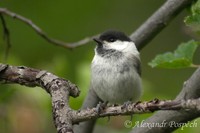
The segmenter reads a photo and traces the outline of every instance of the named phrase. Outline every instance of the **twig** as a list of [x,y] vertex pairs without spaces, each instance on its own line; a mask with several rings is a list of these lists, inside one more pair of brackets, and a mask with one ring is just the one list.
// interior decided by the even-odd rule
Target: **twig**
[[2,14],[0,14],[0,18],[2,23],[3,29],[3,37],[6,43],[6,47],[4,61],[5,63],[8,57],[9,53],[9,51],[11,46],[10,39],[10,33],[7,27],[6,23]]
[[155,111],[162,110],[180,110],[188,112],[193,111],[199,112],[200,114],[200,97],[199,99],[187,100],[178,101],[168,100],[158,100],[158,99],[150,101],[146,101],[138,103],[130,103],[125,105],[111,106],[107,107],[99,113],[98,114],[97,108],[88,109],[84,110],[76,111],[72,114],[74,115],[72,119],[74,124],[84,121],[98,118],[102,117],[113,116],[119,116],[137,114],[142,114],[151,113]]
[[72,49],[83,45],[90,42],[94,37],[98,36],[99,35],[94,35],[90,37],[87,37],[77,42],[71,43],[64,42],[53,38],[48,37],[48,35],[39,27],[29,19],[22,16],[13,12],[9,11],[9,10],[4,8],[0,8],[0,14],[4,14],[11,17],[15,19],[17,19],[23,22],[29,26],[39,35],[44,39],[50,43],[55,44],[53,45],[61,46],[65,48],[69,48]]

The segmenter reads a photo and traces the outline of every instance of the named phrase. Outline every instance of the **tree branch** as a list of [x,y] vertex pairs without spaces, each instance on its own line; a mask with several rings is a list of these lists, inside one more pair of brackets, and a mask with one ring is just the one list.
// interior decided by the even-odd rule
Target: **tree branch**
[[160,100],[156,99],[151,101],[147,101],[138,103],[131,103],[124,105],[113,106],[104,107],[106,108],[99,113],[96,108],[89,109],[89,108],[85,110],[81,110],[73,114],[73,122],[74,124],[77,123],[84,121],[98,118],[102,117],[115,116],[120,116],[136,114],[142,114],[151,113],[158,110],[186,110],[186,112],[193,111],[200,113],[200,98],[198,99],[177,101],[167,100]]
[[92,41],[93,38],[99,35],[94,35],[90,37],[87,37],[77,42],[71,43],[65,42],[52,38],[51,38],[39,27],[29,19],[22,16],[13,12],[8,10],[9,9],[4,8],[0,8],[0,14],[3,14],[11,17],[15,19],[17,19],[23,22],[29,26],[39,35],[48,42],[52,44],[66,48],[70,48],[71,49],[84,45],[89,42]]
[[177,15],[186,7],[196,0],[167,0],[154,14],[150,17],[134,32],[130,35],[130,38],[134,41],[136,45],[139,50],[141,49],[146,45],[163,29],[168,25],[173,18]]
[[11,66],[3,64],[0,64],[0,79],[1,83],[15,83],[27,86],[32,87],[38,86],[43,88],[44,89],[51,95],[52,99],[53,116],[55,125],[57,129],[58,133],[71,133],[73,132],[72,127],[71,114],[67,112],[71,112],[71,108],[69,107],[68,102],[69,95],[75,97],[77,97],[80,93],[77,87],[69,81],[58,77],[46,71],[39,70],[22,66]]

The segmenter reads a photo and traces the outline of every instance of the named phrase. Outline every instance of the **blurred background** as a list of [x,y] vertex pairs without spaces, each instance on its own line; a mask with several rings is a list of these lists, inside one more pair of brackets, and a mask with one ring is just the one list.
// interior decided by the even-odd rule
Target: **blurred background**
[[[127,0],[122,2],[121,0],[103,0],[99,1],[87,0],[82,1],[68,0],[61,0],[57,1],[53,0],[0,0],[0,6],[8,9],[30,19],[47,33],[51,37],[68,42],[75,42],[86,37],[100,33],[108,29],[117,29],[129,34],[133,32],[154,12],[167,0]],[[12,45],[8,59],[6,63],[18,66],[27,66],[39,69],[43,69],[69,80],[79,86],[81,93],[80,97],[70,99],[70,104],[73,109],[79,109],[88,90],[90,78],[90,64],[94,54],[95,43],[91,42],[86,45],[71,50],[56,46],[47,42],[35,33],[31,28],[20,21],[5,16],[6,23],[10,31],[10,36]],[[185,10],[180,14],[159,34],[141,51],[143,88],[144,90],[141,100],[151,100],[155,98],[162,99],[174,99],[181,89],[184,81],[188,79],[195,70],[194,68],[180,69],[173,70],[169,69],[153,69],[147,64],[158,54],[175,50],[178,45],[182,42],[188,41],[194,37],[193,33],[187,28],[183,22],[184,18],[189,13]],[[51,111],[51,100],[49,95],[41,88],[31,88],[18,85],[4,85],[0,84],[0,133],[45,133],[43,132],[55,133],[56,131],[53,123]],[[112,117],[108,123],[107,118],[100,118],[95,128],[95,133],[104,131],[106,133],[125,133],[131,130],[131,128],[127,128],[123,125],[126,120],[130,120],[130,117]],[[2,26],[0,23],[0,62],[3,62],[5,51],[5,43],[3,39]],[[196,133],[200,128],[200,124],[197,119],[198,127],[192,128],[188,127],[183,130],[178,130],[174,133],[184,133],[191,132]],[[153,114],[147,114],[143,115],[134,115],[133,119],[133,123],[144,120]],[[200,52],[195,54],[194,62],[198,64],[199,60]]]

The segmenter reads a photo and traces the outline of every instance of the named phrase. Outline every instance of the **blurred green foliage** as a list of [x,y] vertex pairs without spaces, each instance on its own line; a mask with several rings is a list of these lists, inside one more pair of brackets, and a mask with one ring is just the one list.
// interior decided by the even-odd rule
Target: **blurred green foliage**
[[[36,24],[40,27],[51,37],[68,42],[75,42],[85,37],[94,35],[102,32],[108,29],[117,29],[130,34],[138,27],[157,9],[166,1],[150,0],[151,1],[142,0],[138,1],[128,0],[124,1],[118,0],[105,0],[97,1],[87,0],[83,1],[65,0],[56,1],[50,0],[0,0],[0,7],[6,8],[32,20]],[[80,87],[81,93],[80,97],[70,99],[70,104],[74,109],[78,109],[81,105],[89,87],[90,75],[90,63],[94,54],[93,50],[95,46],[93,42],[72,50],[65,49],[48,43],[35,33],[30,27],[19,21],[6,16],[5,17],[6,22],[11,34],[11,42],[12,46],[10,52],[7,63],[13,65],[22,65],[46,70],[71,81]],[[51,112],[51,103],[49,95],[45,91],[40,88],[32,88],[15,85],[0,85],[0,132],[12,133],[15,132],[43,133],[44,132],[55,133]],[[148,66],[148,62],[159,53],[174,50],[180,42],[184,42],[193,37],[193,33],[191,33],[189,28],[184,25],[183,19],[186,15],[186,11],[179,15],[153,40],[141,51],[143,88],[144,92],[141,100],[150,100],[155,98],[164,99],[173,99],[179,92],[182,87],[183,82],[193,73],[194,69],[175,70],[153,69]],[[124,121],[131,118],[127,117],[113,117],[109,123],[106,119],[100,119],[97,128],[100,127],[101,131],[112,132],[126,132],[131,129],[124,128]],[[5,43],[2,37],[4,33],[0,32],[0,62],[2,62],[5,54]],[[178,133],[195,132],[200,128],[185,128],[187,129],[175,131]],[[152,114],[146,115],[135,115],[132,121],[143,120]],[[200,53],[196,53],[194,57],[194,62],[199,62]],[[2,29],[2,25],[0,25],[0,30]]]

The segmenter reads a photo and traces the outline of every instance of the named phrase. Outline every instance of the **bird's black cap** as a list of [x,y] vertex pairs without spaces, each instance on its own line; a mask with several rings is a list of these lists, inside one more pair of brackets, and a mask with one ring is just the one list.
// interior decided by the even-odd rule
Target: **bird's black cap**
[[115,30],[109,30],[104,32],[100,35],[99,40],[103,41],[112,42],[113,42],[117,40],[126,41],[131,41],[131,40],[125,33]]
[[92,39],[100,45],[104,44],[103,43],[103,41],[111,42],[115,42],[116,40],[125,41],[131,41],[131,40],[125,33],[115,30],[109,30],[104,32],[99,36],[101,37],[97,38]]

